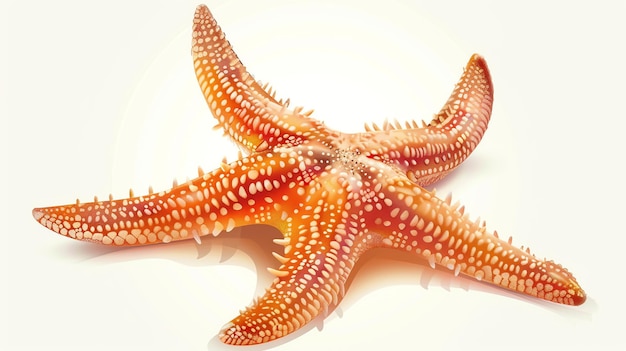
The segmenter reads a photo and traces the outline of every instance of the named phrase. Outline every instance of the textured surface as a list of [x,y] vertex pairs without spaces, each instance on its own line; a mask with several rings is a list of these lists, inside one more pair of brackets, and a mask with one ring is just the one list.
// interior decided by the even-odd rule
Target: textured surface
[[282,265],[277,269],[268,268],[276,277],[271,287],[262,297],[226,326],[221,336],[222,341],[233,344],[253,344],[265,342],[290,334],[338,304],[345,294],[345,283],[359,257],[370,248],[385,247],[411,252],[426,258],[433,268],[437,265],[509,289],[555,302],[577,305],[585,301],[585,295],[572,276],[559,265],[539,259],[488,232],[479,220],[471,221],[459,204],[451,204],[450,197],[441,200],[423,187],[439,180],[463,162],[479,143],[487,127],[492,109],[493,87],[486,63],[479,55],[472,56],[448,101],[430,123],[420,128],[415,122],[402,125],[397,122],[366,126],[366,133],[346,134],[328,128],[300,108],[290,109],[288,101],[279,100],[253,79],[239,60],[206,6],[199,6],[194,19],[192,53],[198,82],[219,127],[249,155],[209,173],[199,170],[198,178],[159,193],[125,199],[101,201],[35,209],[32,214],[41,224],[58,233],[76,239],[121,246],[175,241],[194,238],[199,244],[202,236],[216,236],[248,224],[269,224],[279,229],[285,238],[274,241],[284,246],[284,251],[273,254]]
[[[436,186],[438,195],[462,201],[472,219],[479,215],[505,237],[512,234],[515,244],[528,244],[537,256],[553,258],[571,270],[589,295],[586,304],[573,308],[529,298],[429,267],[427,263],[385,251],[362,259],[339,309],[315,326],[263,346],[271,350],[404,347],[407,338],[388,338],[390,324],[397,335],[429,335],[420,339],[420,347],[437,350],[481,345],[483,350],[506,344],[512,351],[529,347],[527,342],[515,342],[524,329],[548,348],[588,348],[619,345],[619,315],[623,315],[620,293],[610,276],[620,276],[615,260],[626,243],[619,233],[620,207],[611,204],[624,197],[621,166],[616,162],[622,124],[611,101],[620,100],[623,55],[616,43],[625,27],[616,4],[562,7],[533,1],[526,7],[488,6],[487,2],[411,2],[411,8],[398,3],[361,4],[361,11],[349,11],[354,1],[338,0],[332,8],[319,1],[298,0],[289,3],[267,0],[241,7],[241,2],[216,0],[207,3],[248,69],[296,104],[315,108],[314,116],[339,131],[360,132],[364,121],[380,124],[387,118],[428,120],[442,105],[473,51],[486,57],[496,88],[493,116],[483,140],[471,157]],[[224,155],[236,160],[236,146],[210,128],[214,121],[198,88],[190,58],[191,17],[198,2],[109,2],[106,7],[69,0],[52,3],[35,0],[15,4],[3,24],[20,30],[7,30],[8,70],[3,81],[10,89],[5,106],[11,131],[3,141],[8,143],[5,194],[4,239],[6,296],[7,337],[0,337],[0,349],[87,349],[207,350],[207,342],[215,337],[210,349],[228,349],[216,337],[221,326],[273,282],[265,267],[279,268],[269,252],[280,250],[270,241],[281,233],[263,225],[246,227],[196,245],[194,240],[124,249],[71,240],[51,233],[34,221],[29,211],[36,206],[70,203],[77,197],[88,203],[95,193],[100,199],[126,197],[131,186],[138,195],[147,193],[148,184],[157,191],[170,188],[173,178],[195,177],[198,165],[212,171]],[[239,247],[220,260],[221,253],[233,239],[269,244],[265,254]],[[344,29],[355,42],[350,53],[339,51],[331,32]],[[411,55],[427,46],[432,56]],[[583,166],[591,158],[604,169]],[[596,123],[598,116],[605,116],[613,123]],[[316,18],[302,21],[301,12]],[[339,118],[354,115],[352,123]],[[487,329],[491,347],[484,342]],[[472,18],[472,27],[462,18]]]

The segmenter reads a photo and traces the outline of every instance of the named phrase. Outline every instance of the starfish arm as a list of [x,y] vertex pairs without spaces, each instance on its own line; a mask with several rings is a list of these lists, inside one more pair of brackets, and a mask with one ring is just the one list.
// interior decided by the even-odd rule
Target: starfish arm
[[350,215],[347,193],[328,188],[327,185],[342,180],[334,176],[322,176],[323,180],[316,182],[309,188],[307,197],[300,211],[296,211],[290,225],[294,234],[285,248],[284,256],[275,255],[282,264],[277,270],[269,269],[276,277],[271,286],[264,295],[224,327],[220,335],[221,340],[228,344],[258,344],[282,337],[299,329],[321,314],[325,315],[332,306],[336,306],[344,296],[345,289],[344,285],[354,265],[361,253],[381,240],[376,234],[361,235],[358,219]]
[[415,128],[399,129],[392,127],[382,131],[367,133],[360,137],[364,142],[363,149],[369,157],[397,165],[406,172],[410,179],[423,186],[431,184],[442,178],[466,159],[477,146],[487,128],[491,113],[493,97],[493,87],[487,64],[481,56],[475,54],[471,58],[448,100],[441,110],[425,128]]
[[371,216],[376,219],[369,225],[372,230],[384,231],[387,235],[383,242],[385,246],[413,252],[426,258],[433,267],[437,264],[448,268],[457,274],[462,273],[471,277],[515,291],[554,302],[571,305],[580,305],[585,301],[586,295],[570,272],[552,261],[540,260],[530,253],[512,245],[510,241],[501,240],[496,233],[488,233],[484,225],[470,219],[448,201],[441,200],[432,193],[407,180],[396,177],[388,180],[386,185],[382,191],[389,206]]
[[218,125],[225,130],[225,134],[231,138],[248,153],[287,144],[294,145],[301,143],[314,129],[323,127],[318,121],[308,118],[308,113],[301,113],[301,109],[297,108],[293,110],[287,108],[288,102],[277,101],[272,94],[268,93],[248,72],[237,56],[208,8],[201,4],[196,10],[193,27],[192,53],[196,75],[201,89],[212,113],[218,121]]
[[199,241],[199,237],[211,234],[217,235],[224,230],[229,231],[235,227],[263,222],[281,228],[282,220],[294,205],[300,202],[300,192],[294,191],[295,187],[306,183],[300,173],[304,169],[303,158],[294,152],[267,152],[252,155],[232,163],[164,192],[118,200],[100,201],[33,209],[33,216],[39,223],[55,232],[75,239],[115,245],[139,245],[173,241],[194,238]]

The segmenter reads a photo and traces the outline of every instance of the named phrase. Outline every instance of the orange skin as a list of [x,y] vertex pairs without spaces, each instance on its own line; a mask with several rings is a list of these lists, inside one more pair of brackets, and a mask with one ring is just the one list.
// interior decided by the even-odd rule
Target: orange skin
[[470,220],[461,208],[423,188],[442,178],[467,158],[481,140],[490,119],[493,97],[493,87],[488,68],[483,58],[475,54],[470,59],[450,98],[431,122],[420,127],[414,122],[402,126],[398,123],[367,127],[364,133],[348,134],[330,129],[298,108],[290,109],[288,103],[276,99],[250,76],[233,51],[207,7],[202,5],[196,9],[193,27],[193,60],[198,82],[212,112],[227,135],[249,155],[209,173],[201,172],[198,178],[163,192],[119,200],[99,201],[33,209],[33,215],[40,224],[64,236],[110,245],[141,245],[221,235],[239,226],[260,223],[276,226],[285,237],[275,241],[285,246],[283,252],[273,254],[281,264],[278,269],[268,268],[276,277],[267,292],[226,326],[219,336],[227,344],[254,344],[266,342],[292,333],[339,303],[344,295],[344,285],[359,257],[369,249],[379,247],[396,248],[426,258],[431,266],[442,265],[452,271],[525,294],[562,304],[579,305],[586,301],[585,293],[567,270],[551,261],[541,260],[488,232],[483,224]]

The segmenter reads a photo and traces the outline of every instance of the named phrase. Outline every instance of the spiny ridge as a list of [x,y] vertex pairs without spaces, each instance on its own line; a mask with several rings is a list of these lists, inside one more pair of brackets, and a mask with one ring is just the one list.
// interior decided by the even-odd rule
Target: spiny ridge
[[415,120],[405,121],[403,126],[401,122],[396,119],[390,121],[386,118],[383,122],[382,127],[378,126],[375,122],[364,122],[364,128],[366,132],[387,131],[402,130],[406,130],[419,128],[418,124]]

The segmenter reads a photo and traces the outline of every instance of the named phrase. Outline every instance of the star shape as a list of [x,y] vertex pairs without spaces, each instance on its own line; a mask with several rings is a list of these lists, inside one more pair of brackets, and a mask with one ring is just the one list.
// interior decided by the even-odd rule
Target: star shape
[[236,55],[207,7],[201,4],[196,11],[193,27],[192,52],[195,72],[202,92],[218,124],[246,155],[211,172],[199,171],[198,177],[166,191],[116,200],[97,201],[33,209],[33,216],[39,223],[64,236],[108,245],[127,246],[161,243],[226,234],[236,227],[253,224],[267,224],[278,228],[284,237],[274,241],[283,246],[282,252],[272,253],[281,266],[267,269],[276,276],[267,292],[224,327],[220,335],[221,341],[231,344],[259,344],[290,334],[338,305],[345,293],[345,284],[355,264],[363,253],[373,248],[385,247],[410,252],[427,260],[432,267],[439,265],[461,274],[522,293],[562,304],[579,305],[586,300],[585,294],[568,270],[553,262],[542,260],[502,239],[479,222],[471,220],[458,203],[452,204],[450,196],[441,199],[424,187],[441,179],[463,162],[480,142],[490,120],[493,98],[493,85],[486,62],[481,56],[473,54],[447,102],[428,124],[386,122],[381,126],[367,124],[364,133],[347,134],[329,128],[301,108],[292,108],[251,76]]

